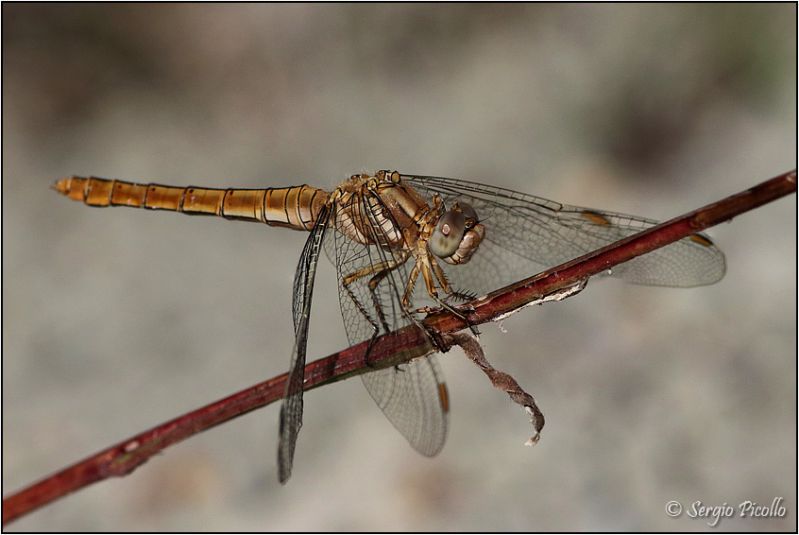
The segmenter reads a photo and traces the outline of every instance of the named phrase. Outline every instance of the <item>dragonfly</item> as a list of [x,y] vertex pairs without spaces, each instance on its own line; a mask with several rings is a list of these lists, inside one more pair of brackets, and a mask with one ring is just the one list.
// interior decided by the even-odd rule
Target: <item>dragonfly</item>
[[[304,185],[262,189],[184,187],[136,183],[122,180],[72,176],[56,181],[55,191],[93,207],[122,206],[214,216],[309,232],[294,274],[292,312],[295,337],[285,394],[280,410],[278,473],[281,484],[291,476],[297,438],[302,425],[304,372],[313,289],[319,259],[323,250],[336,268],[340,309],[349,343],[355,345],[412,324],[419,325],[419,314],[441,307],[458,314],[454,306],[533,274],[538,269],[557,265],[658,224],[655,220],[601,210],[572,206],[499,187],[459,179],[415,175],[385,170],[353,175],[331,191]],[[448,428],[449,394],[434,351],[400,365],[373,370],[361,375],[365,387],[387,418],[419,453],[434,457],[444,446]],[[707,235],[698,233],[614,267],[607,275],[635,284],[678,287],[706,286],[720,280],[726,271],[724,255]]]

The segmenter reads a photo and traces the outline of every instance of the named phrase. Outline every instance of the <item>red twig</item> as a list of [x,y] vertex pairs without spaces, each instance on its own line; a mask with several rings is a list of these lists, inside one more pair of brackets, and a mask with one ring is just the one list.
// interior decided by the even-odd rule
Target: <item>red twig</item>
[[[796,191],[796,170],[780,175],[757,186],[651,228],[593,252],[492,293],[463,307],[470,325],[488,322],[545,296],[572,286],[578,282],[640,255],[644,254]],[[91,484],[109,477],[126,475],[160,451],[195,434],[278,400],[284,395],[287,374],[283,374],[162,424],[99,452],[3,499],[3,525],[44,505]],[[370,351],[369,366],[364,360],[366,343],[362,343],[308,364],[305,369],[305,390],[371,370],[378,363],[387,367],[433,351],[429,339],[414,325],[378,338]],[[431,314],[422,323],[436,338],[468,327],[466,321],[449,312],[444,311]]]

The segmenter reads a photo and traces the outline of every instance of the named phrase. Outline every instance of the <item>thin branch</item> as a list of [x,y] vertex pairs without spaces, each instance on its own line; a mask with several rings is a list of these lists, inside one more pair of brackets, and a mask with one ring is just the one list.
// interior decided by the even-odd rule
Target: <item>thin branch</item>
[[[572,288],[589,277],[693,234],[796,191],[796,170],[780,175],[740,193],[648,229],[581,257],[499,290],[460,307],[463,317],[444,311],[432,313],[423,320],[424,327],[434,337],[440,350],[447,350],[452,342],[444,336],[474,325],[489,322],[505,316],[533,302]],[[164,449],[193,435],[281,399],[285,391],[285,373],[150,429],[99,452],[3,499],[3,525],[40,507],[96,482],[114,476],[124,476]],[[364,359],[367,342],[362,343],[308,364],[305,369],[305,390],[373,370],[376,365],[388,367],[435,351],[429,338],[421,329],[412,325],[378,338],[372,345],[368,365]]]

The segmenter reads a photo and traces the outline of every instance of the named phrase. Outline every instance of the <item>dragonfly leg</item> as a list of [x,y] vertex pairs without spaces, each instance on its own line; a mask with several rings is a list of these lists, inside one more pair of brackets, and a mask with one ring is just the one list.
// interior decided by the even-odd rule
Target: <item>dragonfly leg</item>
[[[433,278],[437,279],[442,289],[449,295],[453,295],[453,291],[445,274],[441,267],[433,257],[427,255],[427,260],[430,266],[428,270],[423,269],[422,273],[428,288],[428,292],[435,301],[442,307],[455,315],[466,323],[473,334],[478,337],[479,332],[475,326],[471,324],[465,315],[444,301],[439,298],[435,289],[435,282]],[[431,292],[431,287],[434,290]]]
[[456,298],[465,301],[470,301],[474,299],[476,295],[461,291],[455,290],[450,284],[445,272],[443,270],[437,260],[432,256],[429,257],[434,274],[440,285],[447,295],[447,299],[452,298]]
[[452,294],[452,290],[447,279],[446,275],[436,260],[432,256],[428,256],[428,259],[432,268],[432,271],[445,293]]
[[355,305],[360,314],[365,318],[372,328],[372,333],[366,351],[365,358],[367,366],[371,366],[368,357],[375,342],[379,334],[380,329],[379,325],[369,314],[366,309],[349,287],[349,285],[345,285],[344,287],[349,297]]
[[416,262],[413,267],[409,275],[401,302],[404,309],[407,310],[410,308],[411,297],[417,280],[420,273],[420,267],[419,262]]
[[399,264],[389,267],[379,272],[370,279],[368,286],[373,305],[378,316],[378,318],[385,332],[390,332],[390,329],[386,320],[385,314],[377,296],[376,291],[378,285],[389,273],[399,265]]
[[[380,282],[392,271],[404,263],[408,259],[408,253],[403,250],[397,258],[364,267],[342,278],[342,285],[358,310],[370,324],[373,330],[366,354],[366,361],[369,366],[368,356],[375,341],[379,335],[381,326],[386,333],[391,330],[387,322],[386,317],[378,298],[376,290]],[[371,316],[366,307],[357,297],[350,287],[355,282],[370,275],[373,275],[367,284],[374,309],[377,315],[378,322]]]

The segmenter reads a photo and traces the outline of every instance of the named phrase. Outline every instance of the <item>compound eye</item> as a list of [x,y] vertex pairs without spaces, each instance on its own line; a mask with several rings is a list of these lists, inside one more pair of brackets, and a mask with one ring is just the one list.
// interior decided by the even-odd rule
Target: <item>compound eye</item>
[[448,211],[441,216],[428,242],[428,247],[432,253],[438,257],[443,258],[449,257],[456,252],[464,235],[466,228],[466,218],[461,210],[453,210]]
[[468,229],[473,228],[478,222],[478,218],[477,214],[475,210],[471,205],[464,203],[459,202],[456,206],[464,216],[465,220],[465,227]]

